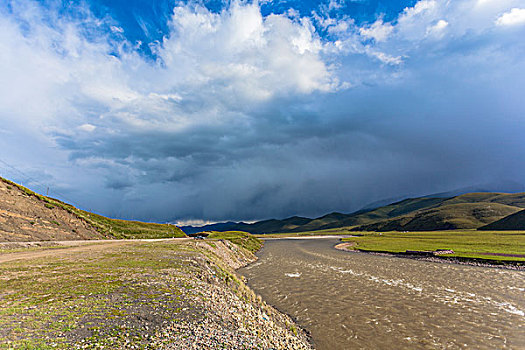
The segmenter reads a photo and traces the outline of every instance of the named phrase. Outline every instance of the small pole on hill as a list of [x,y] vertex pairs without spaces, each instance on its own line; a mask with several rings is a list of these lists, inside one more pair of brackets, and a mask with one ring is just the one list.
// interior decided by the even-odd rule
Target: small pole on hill
[[49,187],[47,187],[46,196],[49,196]]

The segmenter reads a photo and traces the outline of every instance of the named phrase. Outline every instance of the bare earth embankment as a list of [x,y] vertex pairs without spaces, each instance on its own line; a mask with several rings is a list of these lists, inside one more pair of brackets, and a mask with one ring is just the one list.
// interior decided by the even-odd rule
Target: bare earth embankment
[[0,178],[0,242],[27,241],[101,239],[105,237],[86,221],[81,219],[74,213],[52,203],[46,197],[38,195],[16,184]]
[[25,187],[0,177],[0,242],[24,242],[47,241],[82,240],[115,239],[167,238],[187,236],[179,228],[173,225],[113,219],[82,210],[62,201],[36,193]]
[[172,239],[149,241],[115,241],[48,248],[32,248],[28,251],[0,254],[0,348],[31,348],[35,349],[58,348],[92,348],[213,349],[221,348],[236,349],[270,348],[281,349],[311,349],[304,333],[286,316],[267,305],[248,288],[234,270],[254,260],[254,255],[249,251],[226,240],[197,241]]

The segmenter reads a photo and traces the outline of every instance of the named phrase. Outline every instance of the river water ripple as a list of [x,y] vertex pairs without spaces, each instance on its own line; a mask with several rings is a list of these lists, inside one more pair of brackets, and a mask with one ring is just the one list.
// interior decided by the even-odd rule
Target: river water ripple
[[300,325],[310,331],[316,348],[329,350],[346,349],[456,349],[460,348],[491,349],[525,349],[525,272],[451,264],[443,264],[335,250],[333,246],[338,243],[338,239],[320,239],[316,240],[282,240],[266,241],[257,262],[238,271],[247,278],[249,286],[276,308],[294,317]]

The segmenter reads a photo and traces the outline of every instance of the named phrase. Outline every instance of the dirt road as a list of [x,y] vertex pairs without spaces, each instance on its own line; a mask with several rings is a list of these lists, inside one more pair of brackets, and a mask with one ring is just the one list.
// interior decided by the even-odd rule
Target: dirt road
[[193,238],[166,238],[164,239],[144,239],[122,240],[86,240],[64,241],[21,242],[8,242],[0,243],[0,249],[5,248],[10,249],[24,248],[31,249],[36,246],[36,250],[9,252],[2,253],[0,250],[0,263],[16,260],[39,258],[49,256],[56,256],[89,251],[97,251],[116,246],[129,244],[137,242],[179,241],[189,241]]

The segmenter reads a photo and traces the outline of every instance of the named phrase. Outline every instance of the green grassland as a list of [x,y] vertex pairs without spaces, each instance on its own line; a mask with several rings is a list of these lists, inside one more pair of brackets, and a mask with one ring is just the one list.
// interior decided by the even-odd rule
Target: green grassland
[[235,244],[244,248],[253,253],[260,249],[262,246],[262,242],[257,238],[249,233],[240,231],[232,231],[218,232],[214,231],[210,233],[207,239],[209,240],[218,239],[223,239],[228,240]]
[[525,231],[487,231],[465,230],[450,230],[445,231],[405,232],[362,232],[362,236],[345,238],[343,241],[356,243],[352,248],[367,251],[397,253],[408,250],[425,251],[433,251],[439,249],[451,249],[455,253],[444,255],[448,257],[456,257],[473,258],[497,261],[516,261],[525,262],[525,257],[519,257],[492,255],[485,255],[491,253],[513,255],[525,255]]
[[96,214],[83,211],[75,208],[79,214],[99,230],[109,236],[116,238],[124,238],[128,239],[132,238],[136,238],[140,239],[145,238],[160,238],[183,237],[187,236],[175,225],[141,222],[137,221],[113,219]]
[[[116,242],[106,248],[85,250],[82,254],[73,252],[60,255],[10,261],[0,264],[0,349],[77,349],[81,348],[100,349],[128,348],[133,349],[151,349],[164,348],[166,344],[152,341],[162,334],[169,333],[172,326],[184,322],[202,322],[209,311],[194,300],[210,298],[204,282],[211,278],[240,291],[242,284],[214,251],[204,248],[199,241],[143,241]],[[163,337],[168,344],[172,341],[169,334]],[[232,241],[242,235],[231,234]],[[253,242],[254,238],[249,238],[245,241]],[[247,296],[239,294],[243,299]]]
[[160,281],[156,274],[167,269],[182,268],[177,255],[191,253],[190,246],[161,243],[144,243],[133,246],[120,247],[98,253],[93,253],[56,258],[43,258],[26,261],[22,260],[1,264],[0,271],[4,280],[0,285],[0,293],[2,299],[0,313],[0,348],[29,349],[70,348],[72,343],[97,344],[101,346],[124,341],[127,337],[140,344],[147,335],[139,329],[142,324],[127,323],[128,319],[136,315],[158,313],[167,320],[178,316],[177,303],[181,294],[180,285],[175,288],[164,284],[152,289],[148,286],[150,281]]

